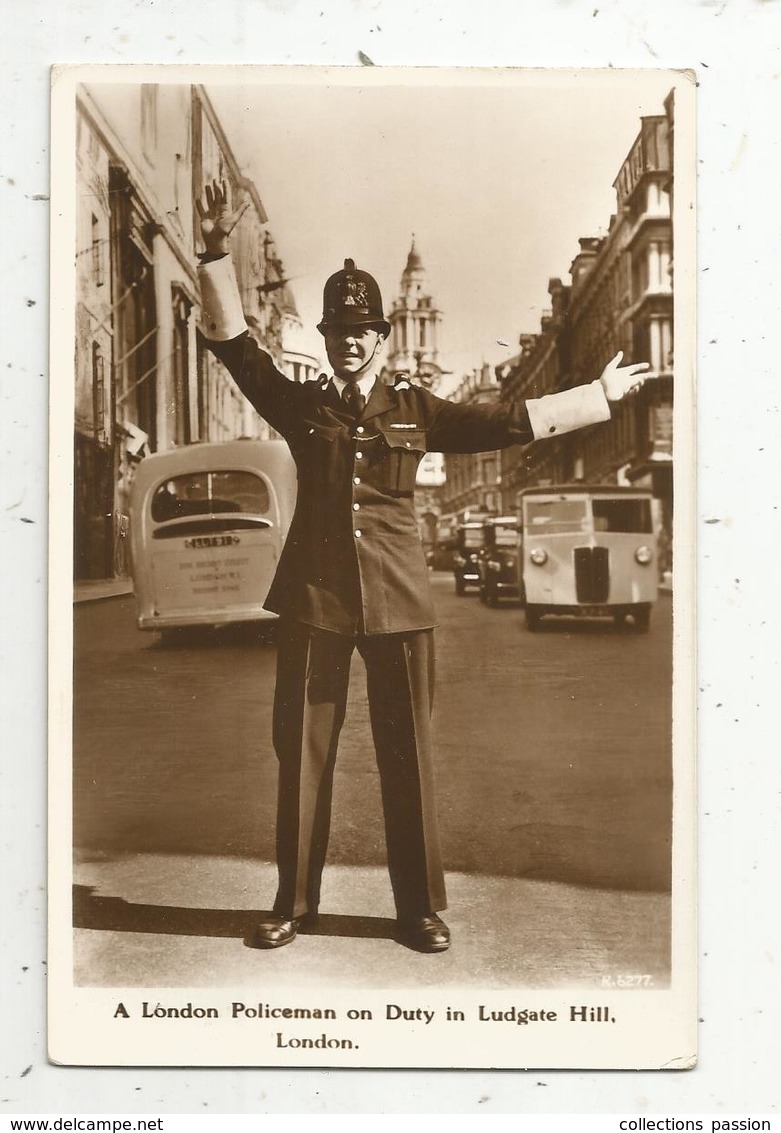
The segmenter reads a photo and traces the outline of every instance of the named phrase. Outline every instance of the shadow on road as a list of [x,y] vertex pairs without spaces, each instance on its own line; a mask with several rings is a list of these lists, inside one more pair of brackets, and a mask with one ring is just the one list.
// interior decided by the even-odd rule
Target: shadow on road
[[277,621],[263,621],[259,622],[238,623],[224,626],[188,627],[167,630],[158,634],[146,647],[152,650],[183,650],[211,648],[256,647],[265,648],[276,645],[277,633]]
[[[73,885],[73,927],[92,930],[222,938],[245,938],[260,918],[271,915],[269,910],[243,910],[195,908],[134,903],[119,897],[97,896],[91,886]],[[395,921],[391,918],[334,914],[321,914],[316,924],[303,926],[298,931],[303,935],[365,939],[395,939]]]

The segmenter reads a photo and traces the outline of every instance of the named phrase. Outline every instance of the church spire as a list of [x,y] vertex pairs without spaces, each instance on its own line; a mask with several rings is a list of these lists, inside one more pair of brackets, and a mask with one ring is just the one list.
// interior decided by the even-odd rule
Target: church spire
[[412,233],[410,248],[400,282],[400,292],[388,316],[392,328],[388,354],[387,372],[392,381],[397,374],[404,374],[412,381],[430,387],[436,386],[443,373],[439,360],[438,335],[441,316],[427,285],[426,274],[416,243],[416,235]]
[[405,274],[424,270],[420,256],[416,249],[415,236],[414,232],[412,232],[411,247],[408,256],[405,270]]

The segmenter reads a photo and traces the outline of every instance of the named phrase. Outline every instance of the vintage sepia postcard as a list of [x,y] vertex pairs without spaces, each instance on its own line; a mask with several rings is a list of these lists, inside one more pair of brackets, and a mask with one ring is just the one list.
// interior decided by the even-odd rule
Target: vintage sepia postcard
[[696,1064],[694,625],[695,83],[690,71],[156,66],[61,66],[53,72],[50,673],[50,1059],[64,1065],[684,1069]]

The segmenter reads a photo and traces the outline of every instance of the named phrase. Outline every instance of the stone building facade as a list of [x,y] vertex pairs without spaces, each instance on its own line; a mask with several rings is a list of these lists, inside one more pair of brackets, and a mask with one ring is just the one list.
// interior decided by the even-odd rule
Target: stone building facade
[[[502,508],[501,485],[501,452],[480,452],[460,454],[445,454],[445,483],[442,503],[443,513],[453,515],[467,511],[498,513]],[[466,404],[494,404],[499,400],[501,389],[499,377],[492,367],[485,363],[464,377],[456,390],[451,396],[452,400]]]
[[502,398],[510,401],[565,389],[593,380],[620,349],[626,361],[649,361],[651,378],[638,394],[615,407],[611,421],[520,452],[512,448],[501,454],[502,510],[514,511],[516,494],[522,487],[570,482],[631,484],[653,490],[662,547],[662,567],[669,567],[672,521],[673,310],[671,197],[673,178],[671,137],[673,106],[669,98],[664,114],[642,118],[640,131],[614,181],[617,207],[604,238],[583,237],[570,269],[571,281],[566,287],[557,280],[550,281],[551,309],[542,319],[539,333],[520,336],[521,352],[496,368]]
[[200,440],[218,440],[269,433],[195,335],[199,308],[196,262],[201,245],[194,199],[207,179],[226,178],[236,193],[249,197],[252,204],[237,230],[234,244],[240,287],[250,331],[284,369],[285,365],[285,327],[298,316],[255,184],[245,178],[204,88],[182,84],[94,84],[80,86],[76,102],[76,302],[74,500],[76,578],[108,578],[127,574],[128,494],[134,466],[143,455]]

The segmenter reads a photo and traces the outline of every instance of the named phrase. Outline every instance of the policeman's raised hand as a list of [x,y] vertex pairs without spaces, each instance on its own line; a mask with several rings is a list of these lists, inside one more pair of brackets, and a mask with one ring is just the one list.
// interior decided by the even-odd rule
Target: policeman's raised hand
[[602,385],[607,400],[611,402],[619,401],[628,394],[637,392],[642,386],[647,376],[644,372],[650,369],[650,364],[645,362],[622,366],[623,352],[619,351],[615,357],[607,364],[599,379]]
[[251,202],[247,199],[234,210],[233,206],[230,186],[225,179],[219,181],[215,180],[205,186],[203,199],[196,199],[196,207],[200,218],[202,235],[207,253],[220,254],[229,252],[229,237]]

